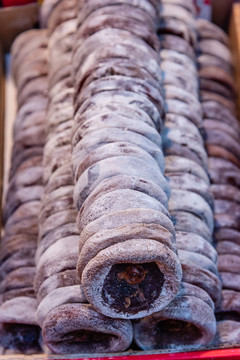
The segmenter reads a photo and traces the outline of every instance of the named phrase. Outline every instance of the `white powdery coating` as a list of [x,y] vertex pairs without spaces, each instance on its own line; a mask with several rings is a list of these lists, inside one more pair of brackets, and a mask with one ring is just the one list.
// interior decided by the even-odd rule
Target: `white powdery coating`
[[215,265],[217,262],[217,253],[214,247],[205,239],[201,236],[197,234],[189,232],[185,232],[177,231],[176,234],[176,244],[178,249],[185,250],[192,252],[193,252],[207,256]]
[[201,218],[206,224],[209,228],[209,229],[213,234],[214,226],[214,216],[212,210],[208,204],[203,198],[203,197],[193,192],[184,190],[172,189],[170,198],[169,203],[169,209],[170,213],[173,211],[184,211],[192,213],[197,216]]
[[[160,57],[167,63],[171,62],[174,63],[181,65],[183,68],[187,68],[189,73],[190,71],[195,78],[197,77],[197,71],[195,62],[190,58],[187,55],[179,53],[176,51],[168,49],[162,49],[160,52]],[[161,67],[162,65],[162,64],[163,60],[161,63]]]
[[175,238],[175,230],[172,221],[160,211],[153,210],[147,209],[130,209],[128,210],[119,211],[105,215],[90,223],[83,229],[80,235],[80,239],[79,244],[80,249],[87,240],[89,238],[94,235],[98,232],[103,229],[107,230],[116,228],[127,225],[136,224],[157,224],[164,227],[166,229],[173,235],[173,238]]
[[131,209],[150,209],[162,212],[166,216],[170,217],[169,213],[163,205],[159,201],[148,195],[134,190],[124,189],[120,189],[105,194],[99,197],[94,201],[85,207],[86,200],[82,207],[80,214],[78,217],[79,221],[78,223],[79,229],[83,229],[87,224],[104,215],[118,211],[121,211]]
[[228,63],[232,65],[233,65],[233,59],[232,54],[227,46],[222,43],[219,42],[219,41],[212,39],[207,39],[205,40],[201,40],[199,43],[199,47],[202,53],[208,54],[212,55],[217,56],[224,60]]
[[174,245],[175,241],[175,237],[168,230],[161,226],[153,223],[147,224],[131,223],[131,224],[123,226],[118,227],[114,229],[106,230],[101,230],[86,240],[86,241],[82,246],[81,242],[79,247],[80,253],[78,261],[77,268],[80,277],[81,279],[81,274],[84,268],[90,260],[96,256],[98,252],[114,244],[124,242],[131,239],[135,239],[139,241],[146,241],[146,239],[153,239],[169,247],[172,251],[177,252]]
[[75,267],[77,262],[78,249],[78,245],[79,237],[77,236],[69,236],[59,240],[48,248],[43,254],[40,258],[38,264],[37,263],[35,282],[34,286],[36,291],[37,291],[42,282],[48,277],[54,274],[63,270]]
[[60,2],[60,0],[45,0],[40,8],[40,22],[41,28],[43,28],[47,27],[47,23],[50,15],[53,9],[58,2]]
[[[162,345],[163,347],[168,348],[180,349],[185,348],[199,347],[207,344],[212,341],[216,332],[216,320],[214,314],[214,310],[203,301],[197,297],[184,294],[184,296],[178,296],[165,308],[161,311],[147,318],[140,320],[140,322],[134,324],[134,338],[136,342],[141,349],[148,350],[155,349]],[[159,342],[160,337],[155,337],[156,331],[154,331],[160,322],[170,320],[169,328],[171,325],[171,320],[186,322],[186,330],[189,322],[190,323],[199,330],[199,336],[192,335],[191,342],[189,345],[189,337],[186,338],[186,343],[183,342],[179,345],[175,345],[173,336],[169,336],[169,342],[160,345]],[[184,337],[184,329],[182,334],[180,335]],[[175,336],[180,337],[179,332]]]
[[37,325],[36,313],[37,307],[37,300],[32,298],[21,296],[19,297],[13,298],[3,303],[0,308],[0,323],[11,323],[26,324]]
[[[99,353],[124,351],[131,344],[133,336],[132,323],[128,320],[112,319],[98,313],[88,304],[78,304],[64,304],[51,311],[46,318],[43,325],[43,338],[48,347],[55,353],[61,354],[72,353]],[[82,331],[84,339],[83,341],[74,341],[75,331],[77,338]],[[94,333],[89,340],[89,331],[95,333],[97,339],[94,338]],[[99,335],[103,339],[99,341]]]
[[217,323],[217,332],[214,340],[212,344],[219,346],[220,345],[236,345],[240,343],[240,325],[239,321],[227,320],[222,320]]
[[240,292],[238,291],[223,289],[222,292],[222,296],[221,303],[219,307],[221,310],[222,311],[230,312],[232,311],[236,312],[240,312]]
[[154,160],[147,162],[138,158],[130,156],[119,156],[102,160],[88,168],[79,178],[75,186],[73,198],[76,206],[77,206],[79,210],[82,204],[87,197],[99,183],[107,178],[118,175],[122,175],[139,176],[139,169],[141,169],[141,177],[144,179],[149,180],[160,186],[168,197],[169,195],[169,187],[167,182],[159,168]]
[[[175,297],[179,289],[182,273],[181,266],[177,257],[176,254],[164,245],[148,238],[146,242],[133,240],[129,240],[123,243],[113,245],[99,252],[96,257],[91,260],[85,268],[82,275],[82,283],[86,297],[93,306],[100,312],[107,316],[116,318],[131,319],[144,317],[162,309],[164,307]],[[111,268],[114,264],[129,263],[138,264],[151,262],[155,262],[159,269],[164,275],[164,283],[160,295],[149,308],[139,311],[137,314],[121,313],[113,308],[102,299],[102,290],[104,286],[104,282]]]
[[38,307],[36,317],[37,315],[37,319],[39,326],[43,327],[43,323],[48,313],[59,306],[68,303],[84,303],[88,302],[83,292],[81,285],[76,285],[74,286],[68,286],[60,288],[58,288],[50,292],[41,302]]
[[178,249],[178,253],[180,262],[185,260],[186,261],[190,264],[191,263],[204,269],[210,271],[216,275],[217,277],[218,275],[218,273],[216,264],[214,263],[207,257],[206,256],[199,253],[191,252],[186,250],[182,250]]
[[183,158],[179,156],[175,156],[171,155],[172,156],[167,156],[165,159],[165,173],[167,177],[167,173],[172,172],[172,173],[177,172],[183,172],[193,174],[199,177],[204,180],[209,186],[210,184],[209,178],[205,170],[198,164],[194,161],[186,158]]

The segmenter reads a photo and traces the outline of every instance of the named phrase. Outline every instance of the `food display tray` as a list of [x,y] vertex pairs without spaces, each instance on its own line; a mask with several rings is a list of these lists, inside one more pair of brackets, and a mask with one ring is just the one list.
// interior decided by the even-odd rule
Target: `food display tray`
[[[49,355],[45,354],[27,355],[16,354],[0,355],[0,360],[6,359],[9,360],[51,360],[51,359],[68,360],[72,359],[79,360],[151,360],[194,360],[198,359],[203,360],[240,360],[240,343],[238,347],[232,348],[210,349],[206,349],[198,351],[176,352],[153,351],[149,352],[143,351],[132,351],[116,354],[98,354],[94,355],[90,354],[72,355]],[[238,107],[240,110],[240,3],[233,6],[229,33],[231,41],[231,45],[236,67],[236,79],[238,98]],[[3,150],[4,118],[4,79],[3,56],[0,46],[0,202],[1,204],[1,199],[3,172]],[[37,9],[36,5],[28,5],[28,7],[23,7],[22,10],[27,9],[30,11],[32,16],[31,23],[35,25]],[[6,43],[8,44],[2,43],[3,50],[9,47],[10,40]],[[0,9],[0,18],[6,10],[2,9],[2,15]],[[22,29],[16,29],[17,33],[22,31]],[[28,23],[26,28],[30,27]],[[1,214],[1,205],[0,207],[0,216]]]

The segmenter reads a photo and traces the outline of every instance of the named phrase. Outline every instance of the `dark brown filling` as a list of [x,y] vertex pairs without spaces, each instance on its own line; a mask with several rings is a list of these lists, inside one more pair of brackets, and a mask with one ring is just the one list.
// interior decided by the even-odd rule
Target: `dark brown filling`
[[73,331],[68,333],[64,336],[63,340],[68,342],[69,343],[80,343],[83,345],[99,344],[108,343],[113,335],[109,335],[109,334],[92,331],[86,330],[82,329],[84,330]]
[[35,352],[42,352],[39,344],[40,328],[34,325],[19,324],[9,323],[5,323],[1,332],[0,341],[1,345],[6,349],[16,349],[24,353],[32,349],[34,353]]
[[228,311],[230,312],[224,312],[216,313],[216,317],[217,321],[226,320],[236,321],[240,322],[240,314],[236,312],[232,311]]
[[110,305],[111,307],[120,312],[134,314],[142,310],[149,308],[160,295],[164,282],[164,274],[161,272],[156,263],[152,262],[150,263],[136,264],[126,263],[113,265],[105,279],[102,291],[102,295],[104,302]]
[[156,335],[158,347],[164,346],[162,347],[167,347],[173,345],[177,346],[178,345],[191,345],[196,339],[201,338],[201,330],[191,323],[179,320],[172,320],[164,320],[158,323],[156,330]]

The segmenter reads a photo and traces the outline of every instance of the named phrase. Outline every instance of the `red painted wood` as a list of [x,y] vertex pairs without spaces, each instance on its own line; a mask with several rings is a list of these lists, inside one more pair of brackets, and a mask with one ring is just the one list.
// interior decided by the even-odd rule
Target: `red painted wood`
[[14,6],[25,5],[27,4],[36,2],[36,0],[2,0],[1,3],[2,1],[2,6],[5,7]]
[[[188,352],[180,353],[158,354],[146,354],[140,355],[142,354],[129,355],[119,356],[99,357],[89,358],[87,357],[74,359],[77,360],[134,360],[198,360],[240,360],[240,348],[235,349],[228,349],[210,350],[202,351]],[[60,359],[63,360],[72,360],[72,358]]]

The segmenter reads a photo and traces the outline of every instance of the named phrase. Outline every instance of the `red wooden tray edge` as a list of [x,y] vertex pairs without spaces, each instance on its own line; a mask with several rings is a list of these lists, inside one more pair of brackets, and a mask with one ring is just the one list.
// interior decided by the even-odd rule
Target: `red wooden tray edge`
[[53,355],[49,355],[44,359],[67,360],[73,360],[71,359],[80,360],[126,360],[194,360],[198,359],[209,360],[224,360],[229,359],[240,360],[240,348],[235,348],[233,349],[224,349],[206,350],[186,352],[163,353],[145,354],[147,353],[123,354],[124,355],[112,354],[107,356],[81,355],[76,355],[68,357],[63,356],[57,357]]

